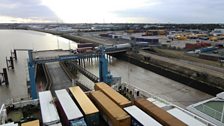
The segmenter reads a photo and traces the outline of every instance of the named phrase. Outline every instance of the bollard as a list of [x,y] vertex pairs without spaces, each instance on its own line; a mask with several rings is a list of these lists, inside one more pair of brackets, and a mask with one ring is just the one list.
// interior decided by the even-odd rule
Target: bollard
[[10,58],[11,68],[14,69],[14,64],[13,57],[11,55]]
[[3,68],[3,74],[6,86],[10,85],[9,84],[7,72],[7,69],[5,68]]
[[14,63],[13,58],[14,57],[10,56],[10,60],[9,58],[8,60],[6,56],[6,62],[8,70],[10,68],[14,69]]
[[17,54],[15,48],[14,50],[14,57],[16,61],[17,59]]

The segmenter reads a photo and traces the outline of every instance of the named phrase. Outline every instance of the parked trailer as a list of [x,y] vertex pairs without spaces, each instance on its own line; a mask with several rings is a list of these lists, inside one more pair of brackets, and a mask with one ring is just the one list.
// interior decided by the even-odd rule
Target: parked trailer
[[110,126],[130,126],[131,124],[131,120],[130,116],[115,103],[103,93],[99,91],[95,91],[90,93],[90,97],[95,104],[98,108],[100,111],[100,113],[104,119],[108,124]]
[[70,87],[69,90],[71,93],[73,97],[77,104],[78,106],[79,104],[80,109],[83,113],[85,117],[85,120],[88,126],[98,126],[99,124],[99,111],[96,107],[92,102],[82,90],[79,86],[74,86],[76,87]]
[[162,126],[161,124],[148,115],[136,106],[135,105],[131,105],[133,106],[125,107],[124,109],[132,118],[131,124],[133,125],[131,126]]
[[56,90],[55,93],[57,97],[56,104],[60,114],[60,116],[62,120],[62,124],[68,126],[86,126],[86,124],[84,120],[83,115],[79,109],[70,96],[66,90],[67,89],[64,89],[60,90]]
[[56,108],[54,104],[52,95],[50,91],[42,91],[44,92],[39,92],[39,98],[41,111],[43,126],[47,126],[61,122],[60,121],[60,119]]
[[21,124],[21,126],[40,126],[39,120],[36,120],[27,122]]
[[113,101],[118,105],[123,108],[128,106],[132,105],[131,101],[130,101],[126,98],[116,91],[111,87],[105,83],[101,82],[100,83],[96,83],[94,87],[95,90],[99,90],[101,91],[106,95]]
[[156,120],[160,123],[165,126],[187,126],[186,124],[170,114],[164,110],[156,106],[156,105],[149,101],[143,98],[139,98],[134,101],[134,104],[145,112]]

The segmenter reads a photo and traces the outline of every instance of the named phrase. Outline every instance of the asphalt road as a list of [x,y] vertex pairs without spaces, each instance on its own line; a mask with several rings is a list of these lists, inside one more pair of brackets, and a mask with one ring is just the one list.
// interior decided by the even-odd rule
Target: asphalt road
[[51,77],[53,82],[52,81],[51,91],[54,92],[55,90],[64,89],[68,88],[68,87],[72,86],[72,84],[70,80],[66,74],[63,70],[58,62],[54,62],[56,63],[48,63],[46,64]]
[[186,68],[201,72],[211,74],[209,75],[213,75],[224,79],[224,69],[217,67],[208,65],[201,63],[194,62],[185,60],[170,58],[165,57],[156,55],[154,54],[149,53],[144,51],[140,51],[140,55],[141,54],[145,56],[149,56],[153,59],[154,59],[162,61],[169,63],[174,64],[178,66],[186,67]]

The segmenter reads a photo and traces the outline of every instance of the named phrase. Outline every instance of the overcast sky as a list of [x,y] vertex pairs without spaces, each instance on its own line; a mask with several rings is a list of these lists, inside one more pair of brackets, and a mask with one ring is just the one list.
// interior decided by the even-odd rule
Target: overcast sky
[[224,0],[1,0],[0,5],[0,22],[8,23],[9,22],[54,22],[77,23],[139,23],[224,23]]

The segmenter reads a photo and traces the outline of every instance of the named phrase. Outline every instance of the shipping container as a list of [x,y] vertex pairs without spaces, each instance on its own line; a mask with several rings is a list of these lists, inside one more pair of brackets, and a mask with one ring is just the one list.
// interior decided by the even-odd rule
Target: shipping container
[[77,46],[77,48],[81,48],[90,47],[94,48],[95,47],[93,43],[78,43]]
[[79,86],[74,86],[76,87],[70,87],[69,90],[71,93],[73,97],[80,109],[83,113],[85,117],[85,120],[88,126],[98,126],[99,124],[99,111],[96,107],[92,102],[82,90]]
[[103,34],[99,34],[99,36],[104,37],[110,37],[108,33],[101,33]]
[[27,122],[21,124],[21,126],[40,126],[39,120],[36,120]]
[[157,38],[149,38],[139,37],[135,37],[131,39],[138,42],[147,42],[151,45],[158,45],[159,43],[159,39]]
[[133,125],[131,126],[162,126],[162,125],[147,114],[140,109],[134,105],[127,107],[124,108],[124,109],[132,118],[131,124]]
[[110,126],[130,126],[131,124],[131,120],[130,116],[115,103],[108,97],[103,93],[100,91],[95,91],[90,93],[90,97],[100,111],[100,113],[103,118],[108,124]]
[[186,43],[185,45],[185,49],[191,50],[200,48],[205,47],[211,46],[211,44],[207,42],[199,42],[195,43]]
[[156,120],[161,124],[165,126],[187,126],[186,124],[170,114],[164,110],[160,108],[151,102],[143,98],[139,98],[134,101],[134,104],[145,112]]
[[94,87],[95,90],[99,90],[101,91],[106,95],[113,101],[118,105],[123,108],[128,106],[132,105],[131,101],[130,101],[126,98],[116,91],[111,87],[105,83],[103,82],[99,82],[101,83],[96,83]]
[[118,44],[113,46],[117,49],[126,49],[131,48],[131,44],[130,43],[126,43],[124,44]]
[[153,36],[162,35],[166,35],[167,33],[167,31],[165,30],[148,30],[141,36]]
[[216,43],[215,46],[219,48],[224,48],[224,43],[222,42],[220,43]]
[[86,126],[86,123],[80,119],[84,118],[83,117],[83,114],[81,112],[78,107],[72,99],[68,93],[66,89],[62,89],[60,90],[56,90],[55,93],[57,97],[56,103],[58,110],[59,111],[62,122],[63,125],[70,126],[75,126],[74,120],[77,124],[80,124],[80,126]]
[[217,50],[217,47],[209,46],[211,47],[201,48],[200,51],[201,53],[208,52],[212,51]]
[[43,126],[47,126],[53,124],[59,123],[60,121],[60,120],[57,110],[53,101],[53,99],[52,95],[50,91],[42,91],[44,92],[39,92],[39,99],[40,103],[41,113],[42,118]]
[[79,53],[84,53],[93,51],[94,48],[92,47],[84,47],[82,48],[77,48],[76,52],[77,51]]

